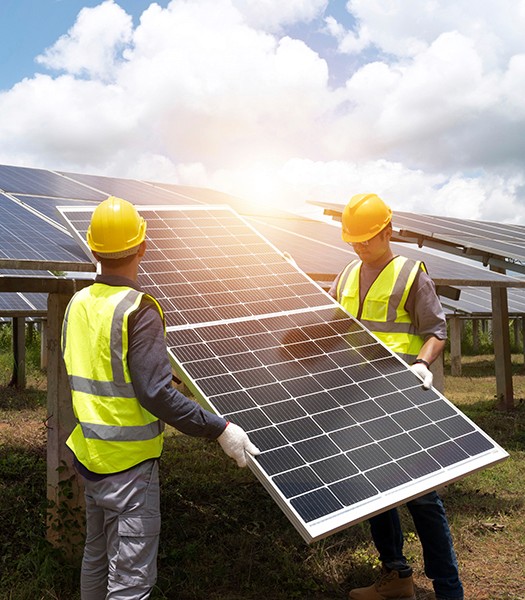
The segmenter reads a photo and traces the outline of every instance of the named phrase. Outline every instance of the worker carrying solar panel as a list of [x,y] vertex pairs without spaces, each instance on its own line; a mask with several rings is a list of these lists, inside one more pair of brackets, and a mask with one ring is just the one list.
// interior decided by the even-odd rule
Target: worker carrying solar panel
[[66,443],[73,452],[75,465],[85,483],[87,532],[81,574],[81,600],[99,600],[106,597],[148,598],[155,581],[160,524],[158,460],[162,452],[164,424],[168,423],[187,435],[218,440],[225,453],[235,459],[240,467],[246,465],[246,452],[253,455],[260,453],[243,429],[204,409],[172,386],[172,372],[166,348],[163,312],[157,301],[140,290],[137,282],[138,266],[146,250],[146,223],[132,204],[119,198],[109,197],[94,209],[86,240],[101,268],[93,284],[76,293],[67,307],[63,325],[62,349],[71,389],[73,406],[77,424]]
[[[392,209],[375,194],[367,193],[353,196],[342,212],[342,239],[351,244],[358,257],[343,269],[331,287],[330,294],[388,347],[406,361],[423,382],[422,394],[432,386],[433,376],[429,367],[442,353],[446,338],[446,319],[434,286],[423,263],[394,255],[390,245],[392,234]],[[437,599],[463,599],[464,595],[449,527],[443,504],[435,491],[407,503],[423,548],[426,575],[432,580]],[[382,571],[377,581],[369,587],[353,589],[349,595],[350,600],[415,599],[412,570],[403,554],[403,535],[397,510],[394,508],[369,519],[371,533],[382,563]]]

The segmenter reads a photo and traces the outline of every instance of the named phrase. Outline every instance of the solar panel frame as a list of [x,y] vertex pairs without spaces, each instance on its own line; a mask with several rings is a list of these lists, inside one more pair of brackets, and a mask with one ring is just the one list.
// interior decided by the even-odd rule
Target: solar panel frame
[[[168,312],[167,340],[170,356],[176,370],[198,400],[213,411],[241,425],[262,451],[261,456],[248,458],[249,466],[307,543],[315,541],[387,509],[505,459],[508,454],[436,390],[422,391],[420,382],[406,364],[345,311],[241,217],[225,206],[138,206],[148,222],[148,234],[153,236],[153,258],[146,260],[142,286],[164,304],[175,300],[173,293],[196,286],[200,292],[185,297],[203,302],[203,285],[213,284],[213,298],[245,297],[228,316],[203,306],[194,308],[192,318],[179,318],[188,308],[179,306]],[[90,212],[78,207],[58,207],[59,212],[84,247]],[[199,220],[221,212],[233,239],[246,238],[249,244],[236,243],[215,225],[206,232]],[[237,259],[264,256],[261,265],[270,271],[260,275],[253,265],[236,266]],[[183,251],[180,258],[162,258],[163,247],[177,248],[196,253],[190,261]],[[244,314],[239,308],[253,299],[248,292],[268,292],[266,302],[254,302]],[[308,288],[314,301],[300,306],[289,299],[297,298]],[[289,297],[271,292],[295,287],[302,291]],[[158,298],[157,292],[170,285],[170,292]],[[153,213],[162,213],[169,218],[154,220]],[[214,258],[219,261],[211,270],[206,263]],[[231,282],[241,282],[231,294]],[[168,275],[166,284],[157,275]],[[262,285],[270,278],[275,285]],[[222,258],[227,266],[219,267]]]

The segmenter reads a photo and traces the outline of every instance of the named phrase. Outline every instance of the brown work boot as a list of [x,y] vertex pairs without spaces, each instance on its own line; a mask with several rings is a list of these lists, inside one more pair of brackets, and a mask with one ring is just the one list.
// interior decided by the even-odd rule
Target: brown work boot
[[349,600],[415,600],[415,594],[412,573],[412,569],[408,567],[402,570],[388,570],[383,567],[380,575],[374,584],[368,587],[354,589],[349,594]]

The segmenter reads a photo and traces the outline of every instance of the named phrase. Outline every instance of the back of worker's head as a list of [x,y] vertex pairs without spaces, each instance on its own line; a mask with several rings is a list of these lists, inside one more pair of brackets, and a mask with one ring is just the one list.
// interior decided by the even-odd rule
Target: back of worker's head
[[87,242],[89,247],[101,259],[119,259],[134,255],[138,252],[140,244],[144,241],[146,233],[146,222],[133,205],[127,201],[117,197],[111,196],[95,207],[87,233]]
[[346,242],[354,243],[367,241],[379,233],[387,227],[391,221],[392,215],[392,210],[375,194],[358,194],[353,196],[344,209],[342,215],[342,239]]

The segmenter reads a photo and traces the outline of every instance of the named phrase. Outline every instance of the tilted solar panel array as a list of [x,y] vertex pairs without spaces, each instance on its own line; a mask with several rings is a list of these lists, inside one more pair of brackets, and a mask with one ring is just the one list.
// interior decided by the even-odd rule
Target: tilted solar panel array
[[[365,518],[505,458],[507,453],[435,390],[425,391],[408,367],[228,207],[137,207],[148,222],[148,249],[140,267],[139,283],[159,300],[167,313],[169,351],[176,369],[199,400],[218,413],[243,427],[263,453],[249,462],[251,468],[306,541],[317,540]],[[91,211],[78,208],[59,208],[65,220],[83,246]]]
[[525,227],[519,225],[460,219],[449,217],[425,215],[416,215],[404,212],[396,212],[396,228],[400,229],[403,236],[409,237],[413,234],[421,234],[425,236],[458,244],[467,248],[523,262],[525,258]]

